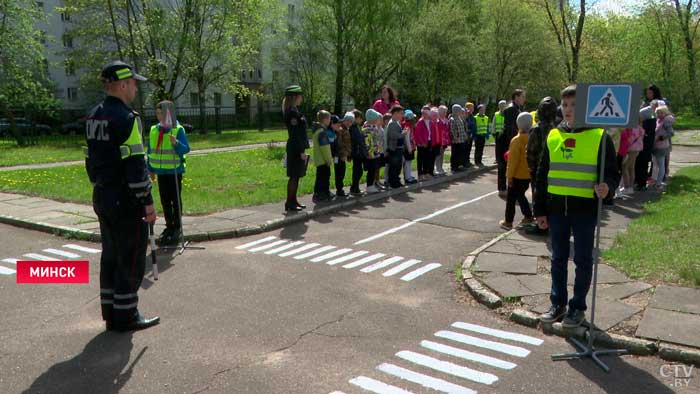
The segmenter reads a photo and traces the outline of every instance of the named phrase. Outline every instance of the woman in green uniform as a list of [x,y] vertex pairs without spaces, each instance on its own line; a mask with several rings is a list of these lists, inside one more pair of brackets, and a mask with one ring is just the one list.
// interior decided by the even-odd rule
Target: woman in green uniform
[[300,211],[307,207],[298,202],[297,195],[300,178],[305,176],[308,159],[305,151],[309,146],[307,131],[307,123],[305,118],[298,108],[302,102],[302,90],[300,86],[296,85],[290,85],[285,90],[285,96],[282,104],[284,116],[284,120],[288,130],[288,140],[286,146],[286,158],[287,176],[289,177],[287,189],[287,198],[285,204],[285,211]]

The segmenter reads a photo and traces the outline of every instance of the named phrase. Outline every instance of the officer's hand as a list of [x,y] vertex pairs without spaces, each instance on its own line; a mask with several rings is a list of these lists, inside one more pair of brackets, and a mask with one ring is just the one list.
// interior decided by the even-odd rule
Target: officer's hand
[[145,207],[145,214],[144,221],[145,221],[152,224],[155,223],[155,222],[157,218],[154,206],[155,205],[151,204]]
[[599,198],[604,198],[608,195],[609,189],[608,185],[605,183],[601,183],[594,186],[594,189],[596,193]]
[[544,230],[548,228],[548,221],[546,216],[540,216],[536,218],[536,221],[539,228]]
[[174,146],[178,144],[177,138],[173,135],[171,134],[169,135],[171,143]]
[[149,173],[149,177],[151,181],[151,182],[155,182],[156,178],[156,174],[152,172]]

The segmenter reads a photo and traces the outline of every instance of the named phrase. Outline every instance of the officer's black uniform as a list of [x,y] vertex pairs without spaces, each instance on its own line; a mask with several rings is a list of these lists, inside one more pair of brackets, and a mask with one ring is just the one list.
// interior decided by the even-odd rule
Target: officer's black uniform
[[[92,110],[86,122],[86,170],[93,186],[93,206],[99,220],[102,244],[100,276],[100,292],[102,315],[108,329],[125,330],[144,328],[157,323],[158,319],[143,319],[137,310],[138,298],[137,292],[144,276],[148,233],[148,225],[143,219],[145,212],[144,207],[153,203],[141,135],[141,121],[138,114],[119,98],[108,96]],[[120,62],[113,62],[104,68],[102,74],[103,81],[113,81],[130,78],[144,78],[133,72],[132,67]]]

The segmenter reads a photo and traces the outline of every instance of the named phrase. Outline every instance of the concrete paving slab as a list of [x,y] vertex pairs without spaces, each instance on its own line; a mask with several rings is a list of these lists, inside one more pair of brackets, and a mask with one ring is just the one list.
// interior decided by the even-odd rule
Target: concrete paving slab
[[536,275],[513,275],[496,273],[492,273],[485,276],[481,279],[486,285],[498,293],[503,297],[516,297],[531,296],[549,293],[550,290],[549,281]]
[[487,249],[488,252],[506,253],[531,256],[549,256],[550,252],[547,248],[546,244],[542,242],[522,241],[517,240],[503,239]]
[[[601,330],[606,331],[637,313],[641,312],[642,308],[631,306],[615,300],[600,298],[599,297],[596,303],[595,326]],[[546,312],[551,304],[549,299],[531,308],[532,312],[541,313]],[[591,312],[591,307],[592,303],[590,293],[587,299],[588,310],[586,312],[586,319],[590,322]],[[573,291],[569,290],[569,297],[571,297]]]
[[612,286],[607,288],[603,288],[598,290],[598,294],[601,298],[614,299],[623,299],[646,290],[654,286],[647,283],[641,282],[627,282],[629,283],[616,284]]
[[532,274],[537,274],[537,258],[533,256],[523,256],[510,254],[483,252],[477,257],[475,270],[479,272],[496,272],[509,273]]
[[241,218],[250,215],[254,213],[254,211],[237,209],[234,209],[220,212],[210,215],[210,217],[233,220]]
[[[631,280],[627,276],[604,264],[600,264],[598,268],[598,283],[604,284],[613,283],[617,283],[630,282]],[[570,259],[568,269],[568,282],[571,286],[574,282],[575,272],[575,264]]]
[[645,312],[636,332],[637,336],[643,337],[651,339],[656,339],[672,343],[696,347],[700,347],[700,316],[693,314],[689,314],[648,307]]
[[694,314],[700,314],[700,289],[662,285],[657,287],[650,303],[650,306],[655,308]]
[[546,235],[530,235],[523,231],[518,231],[513,233],[506,238],[507,240],[524,241],[543,243],[546,243],[548,238]]

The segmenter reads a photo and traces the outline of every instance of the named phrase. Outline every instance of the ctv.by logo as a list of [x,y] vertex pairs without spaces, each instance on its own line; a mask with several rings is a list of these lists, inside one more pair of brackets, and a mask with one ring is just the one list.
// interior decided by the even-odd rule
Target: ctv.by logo
[[660,373],[662,377],[672,380],[669,386],[675,388],[680,388],[689,387],[691,380],[693,376],[694,366],[690,365],[691,366],[680,364],[665,364],[660,367]]

